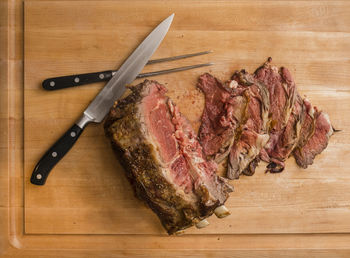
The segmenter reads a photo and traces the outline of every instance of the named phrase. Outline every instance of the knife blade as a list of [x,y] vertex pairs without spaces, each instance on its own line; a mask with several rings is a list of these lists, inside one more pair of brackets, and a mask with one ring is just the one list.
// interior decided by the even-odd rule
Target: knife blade
[[70,150],[81,134],[88,123],[100,123],[105,117],[116,100],[123,95],[126,89],[125,85],[131,83],[141,71],[160,44],[164,38],[173,20],[174,14],[172,14],[158,25],[144,40],[127,59],[104,87],[87,107],[80,118],[76,122],[44,155],[39,161],[35,167],[30,180],[32,184],[39,185],[44,185],[51,170],[65,155]]

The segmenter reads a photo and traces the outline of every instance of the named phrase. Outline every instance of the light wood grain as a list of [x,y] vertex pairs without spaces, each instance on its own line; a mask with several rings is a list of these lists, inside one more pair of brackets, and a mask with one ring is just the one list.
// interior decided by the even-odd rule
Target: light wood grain
[[[206,2],[186,8],[184,4],[171,2],[167,8],[158,4],[159,16],[170,11],[177,13],[173,26],[155,56],[167,56],[210,49],[215,52],[209,56],[147,67],[146,71],[197,62],[215,61],[216,65],[209,70],[225,81],[235,69],[245,68],[253,72],[268,56],[273,56],[276,64],[289,67],[295,76],[301,92],[329,113],[337,128],[350,128],[349,122],[338,116],[340,109],[350,112],[350,98],[347,71],[349,64],[348,45],[350,38],[341,25],[335,27],[332,20],[322,20],[322,30],[319,23],[307,23],[312,19],[318,19],[317,15],[304,16],[304,8],[312,8],[316,3],[302,3],[301,7],[287,2],[268,2],[253,8],[251,3],[226,3],[223,9]],[[50,76],[93,69],[106,69],[120,63],[132,49],[159,21],[153,16],[145,15],[149,6],[141,2],[132,6],[110,2],[84,4],[55,2],[48,7],[46,2],[26,2],[25,9],[25,169],[27,180],[37,160],[52,143],[79,115],[103,84],[76,89],[47,93],[40,89],[41,80]],[[25,185],[25,229],[26,233],[131,234],[158,234],[162,232],[160,225],[150,211],[135,199],[123,175],[122,169],[115,160],[100,125],[90,126],[68,156],[56,167],[45,187],[34,187],[28,181]],[[341,156],[346,168],[350,155],[350,143],[345,130],[333,138],[328,149],[308,171],[296,167],[291,160],[282,175],[264,175],[262,165],[254,177],[232,182],[237,189],[226,205],[233,211],[231,216],[221,221],[210,217],[212,225],[203,230],[189,229],[187,234],[248,233],[293,233],[350,232],[350,224],[343,218],[350,217],[350,195],[344,177],[349,179],[348,173],[335,162]],[[203,106],[203,96],[195,88],[196,78],[208,68],[157,77],[160,82],[167,83],[168,94],[197,128]],[[334,5],[325,7],[317,6],[311,13],[319,12],[325,15],[331,10],[341,16],[348,6]],[[290,9],[291,15],[287,20],[282,19],[280,9]],[[328,170],[338,169],[337,173],[330,178]],[[130,18],[130,13],[139,13],[134,20]],[[43,15],[37,15],[44,7],[47,12]],[[289,31],[283,31],[286,24],[290,24]],[[251,9],[251,17],[243,17]],[[77,13],[90,14],[95,14],[82,17]],[[264,9],[268,18],[261,16]]]
[[[165,251],[159,250],[154,250],[150,251],[117,251],[103,252],[103,253],[95,251],[73,251],[67,257],[67,253],[63,251],[46,251],[44,255],[42,251],[25,252],[15,257],[32,258],[40,258],[69,257],[73,258],[88,257],[99,257],[103,258],[118,257],[168,257],[176,258],[189,257],[216,257],[229,258],[233,257],[252,258],[270,258],[281,257],[294,258],[305,257],[306,252],[309,257],[321,258],[328,257],[347,258],[349,255],[349,251],[345,250],[287,250],[270,251],[252,250],[248,252],[245,250],[233,251],[235,250],[220,250],[216,251],[210,250],[195,250],[197,251],[189,250],[169,250]],[[14,257],[13,254],[8,254],[2,257],[5,258],[10,258]]]
[[8,118],[8,76],[8,67],[9,55],[7,50],[8,42],[8,23],[7,16],[8,18],[7,2],[0,2],[0,92],[1,90],[0,99],[0,171],[0,218],[0,255],[7,249],[7,245],[8,231],[7,227],[8,223],[8,201],[9,197],[8,188],[8,166],[7,168],[8,152],[7,142],[8,136],[8,130],[7,130],[9,121]]
[[[350,160],[349,120],[344,118],[350,113],[350,86],[348,80],[350,53],[348,48],[350,41],[348,33],[350,4],[346,1],[329,2],[279,1],[218,1],[165,2],[159,1],[102,1],[26,1],[24,6],[20,0],[2,2],[0,19],[1,25],[1,85],[1,170],[9,172],[0,174],[0,217],[0,252],[6,257],[116,257],[124,256],[154,257],[233,257],[305,257],[349,257],[350,229],[350,198],[348,169]],[[56,138],[67,129],[103,85],[99,84],[57,92],[44,92],[40,87],[41,80],[51,76],[108,69],[118,66],[157,23],[171,12],[176,12],[176,17],[169,33],[154,57],[161,57],[210,49],[214,50],[213,54],[172,63],[146,67],[148,71],[201,62],[213,61],[217,64],[212,68],[156,77],[160,82],[167,83],[168,93],[197,129],[204,97],[195,90],[196,77],[204,71],[209,70],[222,79],[227,79],[234,70],[244,68],[252,71],[270,55],[276,64],[288,67],[292,72],[302,93],[307,95],[312,102],[330,114],[334,126],[343,130],[333,137],[327,150],[315,160],[315,164],[305,171],[297,168],[292,159],[288,161],[287,170],[279,175],[264,174],[262,165],[253,177],[245,177],[233,182],[235,190],[227,204],[233,214],[224,220],[210,218],[211,225],[204,230],[189,229],[183,237],[167,237],[155,215],[134,197],[118,163],[115,159],[104,136],[101,125],[90,125],[75,147],[55,169],[44,188],[30,185],[28,180],[35,163]],[[25,27],[25,43],[23,47],[23,23]],[[25,82],[20,76],[23,72],[23,57]],[[26,14],[23,20],[23,6]]]

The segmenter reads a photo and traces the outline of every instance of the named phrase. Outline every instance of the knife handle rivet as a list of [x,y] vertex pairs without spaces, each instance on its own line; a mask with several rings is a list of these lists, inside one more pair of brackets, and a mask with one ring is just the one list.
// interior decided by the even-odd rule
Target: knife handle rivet
[[99,78],[102,79],[104,78],[104,74],[102,72],[100,75],[99,73]]
[[42,175],[41,174],[37,174],[36,177],[36,179],[41,180],[42,179]]
[[57,152],[52,152],[52,157],[57,157]]
[[50,81],[49,85],[52,87],[56,86],[55,85],[55,82],[54,81]]
[[75,83],[77,83],[81,80],[77,77],[75,77],[74,80]]
[[75,137],[76,135],[76,134],[73,130],[70,134],[71,137]]

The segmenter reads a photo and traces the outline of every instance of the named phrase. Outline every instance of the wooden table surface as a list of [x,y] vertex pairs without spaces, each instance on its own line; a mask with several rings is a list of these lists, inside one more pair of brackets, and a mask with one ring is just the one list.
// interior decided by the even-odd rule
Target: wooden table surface
[[[348,74],[350,70],[350,2],[344,1],[154,1],[32,1],[1,1],[1,125],[1,175],[0,215],[5,219],[0,224],[0,251],[5,257],[70,256],[172,256],[272,256],[350,256],[350,119],[350,86]],[[300,92],[315,105],[328,113],[335,128],[343,130],[331,138],[328,148],[315,159],[315,163],[306,170],[298,168],[292,157],[288,160],[286,170],[280,174],[264,174],[265,163],[261,163],[254,176],[231,181],[235,189],[226,205],[233,213],[224,219],[209,218],[210,225],[204,229],[189,228],[183,236],[167,236],[158,219],[143,203],[135,198],[119,164],[110,148],[101,124],[89,125],[76,145],[51,173],[45,186],[35,186],[28,182],[34,166],[47,149],[76,119],[102,87],[104,83],[52,92],[44,91],[40,85],[42,80],[49,77],[117,68],[150,31],[162,20],[174,11],[175,17],[170,30],[153,58],[157,58],[208,50],[214,51],[209,55],[145,67],[144,72],[211,61],[215,63],[213,67],[154,77],[168,88],[168,94],[197,130],[204,102],[203,95],[195,89],[197,77],[206,70],[224,81],[236,70],[244,68],[252,72],[271,55],[274,65],[290,68]]]

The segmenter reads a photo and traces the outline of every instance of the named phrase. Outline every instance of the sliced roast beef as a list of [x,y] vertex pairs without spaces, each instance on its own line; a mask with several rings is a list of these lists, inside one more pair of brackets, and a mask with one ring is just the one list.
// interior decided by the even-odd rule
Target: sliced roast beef
[[303,103],[303,113],[302,115],[303,117],[301,125],[300,134],[297,145],[295,146],[295,150],[299,148],[303,148],[314,133],[315,129],[315,125],[316,121],[315,117],[315,113],[314,109],[308,99],[304,98]]
[[[282,67],[279,69],[271,64],[273,58],[269,58],[264,64],[264,65],[257,69],[254,74],[255,78],[266,86],[269,92],[269,96],[271,101],[270,105],[269,114],[271,118],[271,125],[270,129],[272,134],[276,134],[280,132],[286,125],[289,119],[294,103],[296,96],[296,86],[292,77],[288,69],[284,67]],[[273,135],[269,135],[273,138]]]
[[269,98],[269,93],[265,85],[259,82],[251,75],[244,70],[239,71],[241,72],[236,72],[232,77],[233,81],[229,82],[231,84],[235,82],[240,88],[245,89],[249,96],[248,109],[248,113],[246,119],[237,130],[238,130],[237,136],[231,149],[228,161],[227,177],[230,179],[237,179],[241,173],[248,175],[253,175],[256,167],[259,161],[258,155],[269,139],[268,131],[269,121],[268,115],[270,103]]
[[[280,120],[273,114],[278,113],[278,108],[274,109],[271,107],[270,113],[272,121],[272,129],[270,133],[270,140],[265,147],[266,152],[261,155],[268,162],[267,171],[275,173],[283,171],[286,159],[294,152],[298,165],[305,168],[312,163],[315,156],[321,152],[327,146],[329,137],[332,135],[333,131],[327,115],[323,113],[321,116],[318,112],[316,118],[310,102],[306,99],[302,99],[296,90],[296,87],[291,75],[287,69],[282,67],[279,72],[280,77],[276,74],[277,69],[272,67],[269,60],[263,67],[257,70],[256,75],[259,80],[263,80],[268,86],[269,80],[272,82],[278,79],[285,90],[285,101],[275,102],[279,105],[280,111],[285,110],[281,114]],[[270,88],[270,98],[272,92],[277,100],[284,99],[276,96],[284,96],[275,92],[279,87]],[[269,69],[271,74],[275,73],[275,76],[269,76],[276,79],[267,79],[266,72]],[[283,109],[281,103],[285,103]],[[319,133],[315,135],[317,128]],[[289,111],[292,104],[291,114]]]
[[275,173],[283,171],[286,159],[293,153],[299,165],[305,167],[313,162],[314,157],[327,146],[328,140],[333,131],[329,121],[324,113],[316,112],[307,99],[303,99],[297,92],[295,83],[288,69],[283,67],[279,69],[271,64],[272,60],[270,57],[264,64],[256,70],[254,74],[250,74],[243,70],[234,74],[229,82],[223,83],[209,74],[200,76],[198,86],[205,93],[205,106],[202,118],[202,123],[199,134],[204,153],[209,157],[216,157],[215,161],[219,162],[229,154],[227,173],[229,179],[238,178],[241,173],[248,175],[254,174],[255,169],[261,159],[268,162],[267,171]]
[[209,158],[214,158],[216,162],[222,161],[229,153],[234,141],[236,130],[240,125],[242,120],[246,120],[248,103],[248,94],[244,88],[238,87],[238,84],[224,84],[210,74],[206,73],[199,77],[197,87],[205,94],[205,105],[202,117],[202,123],[199,130],[199,138],[205,155]]
[[297,94],[296,100],[287,124],[280,134],[276,143],[272,150],[270,148],[268,155],[269,155],[270,163],[267,167],[267,171],[274,173],[278,173],[283,171],[285,166],[284,162],[285,162],[292,152],[297,145],[300,137],[301,126],[305,117],[306,111],[304,107],[302,98]]
[[158,216],[168,233],[171,234],[196,224],[200,227],[206,224],[202,220],[214,213],[219,217],[227,216],[227,211],[223,205],[233,189],[224,179],[216,175],[216,164],[211,161],[207,161],[203,155],[203,151],[189,122],[184,118],[171,100],[165,96],[166,88],[155,81],[146,81],[132,88],[132,94],[117,102],[110,112],[105,124],[106,135],[110,138],[112,146],[125,169],[126,174],[138,198],[145,201],[148,205]]
[[292,79],[288,70],[282,67],[279,71],[277,67],[271,65],[271,58],[266,63],[255,72],[256,79],[265,84],[269,91],[271,102],[269,113],[271,120],[270,134],[271,138],[268,144],[265,149],[268,151],[273,148],[276,143],[275,138],[280,134],[282,130],[286,125],[293,107],[294,101],[294,95],[295,85]]
[[[270,138],[260,156],[263,160],[269,163],[268,170],[272,172],[279,172],[283,170],[284,166],[283,161],[286,154],[296,140],[297,133],[294,129],[299,118],[300,111],[299,109],[299,105],[295,106],[295,101],[297,97],[296,86],[292,77],[287,68],[282,67],[279,69],[271,64],[272,59],[270,57],[266,63],[255,71],[255,78],[262,83],[265,84],[268,89],[271,102],[270,107],[269,116],[271,120],[270,129]],[[293,110],[295,114],[289,122],[290,117]],[[295,136],[289,136],[290,132],[295,133]],[[283,154],[280,155],[280,150],[285,149]],[[289,126],[285,134],[284,133],[287,125]]]
[[329,139],[332,135],[334,131],[329,118],[328,114],[318,110],[315,106],[315,112],[311,111],[310,116],[311,118],[311,113],[314,117],[314,126],[312,122],[307,127],[310,129],[306,132],[313,135],[306,140],[303,138],[300,140],[298,145],[294,150],[293,154],[296,160],[297,164],[303,168],[307,168],[307,166],[312,164],[315,157],[323,151],[327,147]]

